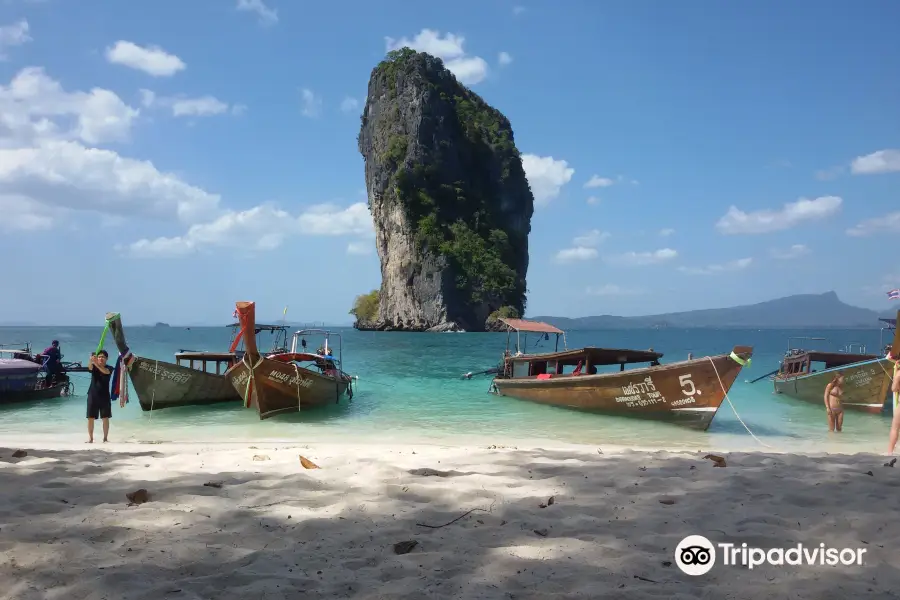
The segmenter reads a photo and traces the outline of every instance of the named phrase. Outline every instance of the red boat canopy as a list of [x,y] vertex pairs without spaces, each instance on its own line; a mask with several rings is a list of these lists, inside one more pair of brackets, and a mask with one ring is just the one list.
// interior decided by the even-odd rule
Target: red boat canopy
[[521,319],[507,319],[501,318],[499,320],[514,330],[521,332],[548,333],[559,334],[563,334],[563,331],[553,326],[546,323]]

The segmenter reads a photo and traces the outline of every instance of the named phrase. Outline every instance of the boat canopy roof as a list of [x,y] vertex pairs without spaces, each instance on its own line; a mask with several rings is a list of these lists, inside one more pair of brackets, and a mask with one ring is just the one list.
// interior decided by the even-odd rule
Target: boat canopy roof
[[[277,325],[259,324],[255,324],[255,331],[258,333],[262,331],[285,331],[290,328],[286,325]],[[226,326],[230,328],[240,328],[240,322],[236,322]]]
[[38,371],[42,368],[41,365],[30,361],[19,359],[0,358],[0,374],[7,376],[12,375],[32,374]]
[[550,360],[575,362],[586,358],[590,364],[598,366],[641,363],[647,363],[658,361],[664,354],[648,350],[647,351],[628,349],[614,349],[590,347],[583,348],[551,353],[517,355],[510,357],[512,360],[529,362]]
[[895,318],[880,318],[879,320],[893,327],[896,327],[897,323],[897,319]]
[[809,351],[799,353],[786,357],[786,362],[798,362],[808,360],[811,362],[824,362],[827,368],[874,360],[880,358],[878,355],[837,352]]
[[223,361],[229,361],[235,359],[236,353],[218,352],[190,351],[182,351],[175,353],[176,359],[187,360]]
[[549,333],[558,334],[563,334],[563,331],[549,324],[537,321],[532,321],[521,319],[512,319],[500,318],[499,320],[510,328],[519,332]]

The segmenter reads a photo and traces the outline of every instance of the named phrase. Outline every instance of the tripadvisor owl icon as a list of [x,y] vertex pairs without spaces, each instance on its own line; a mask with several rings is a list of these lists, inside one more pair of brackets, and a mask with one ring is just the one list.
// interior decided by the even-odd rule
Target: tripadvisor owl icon
[[685,574],[693,576],[703,575],[710,571],[715,564],[716,557],[714,545],[706,537],[698,535],[689,535],[679,542],[675,550],[675,560],[677,565]]

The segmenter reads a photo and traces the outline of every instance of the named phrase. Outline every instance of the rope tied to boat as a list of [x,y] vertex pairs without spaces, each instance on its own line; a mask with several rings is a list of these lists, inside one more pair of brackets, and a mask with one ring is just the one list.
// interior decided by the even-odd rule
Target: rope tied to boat
[[[725,398],[738,420],[748,433],[761,445],[768,448],[773,448],[773,447],[765,443],[755,435],[741,418],[729,397],[728,392],[722,380],[712,357],[706,356],[707,360],[709,360],[713,368]],[[732,351],[729,357],[733,359],[743,366],[744,362],[749,366],[751,359],[743,360]]]
[[151,401],[150,414],[149,420],[152,421],[153,413],[153,409],[155,401],[155,394],[157,386],[159,367],[159,363],[158,359],[155,360],[154,377],[154,381],[153,392],[151,397]]
[[295,362],[291,363],[294,368],[295,372],[295,380],[297,392],[298,411],[300,407],[300,383],[301,379],[298,366]]
[[263,363],[263,356],[259,354],[259,359],[253,366],[249,361],[249,356],[246,352],[242,358],[241,362],[244,363],[248,371],[248,377],[244,393],[244,404],[245,408],[249,408],[251,404],[250,388],[253,377],[253,373],[258,366]]

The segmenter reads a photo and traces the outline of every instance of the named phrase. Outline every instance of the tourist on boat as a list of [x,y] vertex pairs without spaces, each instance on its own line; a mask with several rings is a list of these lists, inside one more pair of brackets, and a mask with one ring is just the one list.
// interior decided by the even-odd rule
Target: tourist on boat
[[44,366],[46,370],[46,387],[52,386],[57,376],[63,373],[61,360],[62,356],[58,340],[53,340],[50,346],[44,349],[42,355],[44,358]]
[[828,417],[828,424],[830,432],[836,431],[841,433],[843,421],[843,408],[841,404],[841,398],[843,391],[844,375],[838,372],[826,387],[824,395],[824,402]]
[[102,419],[103,435],[103,442],[108,442],[109,420],[111,413],[110,381],[112,370],[107,366],[108,354],[105,349],[91,354],[88,369],[91,374],[91,380],[87,394],[87,413],[89,438],[88,443],[93,443],[94,421],[98,418]]

